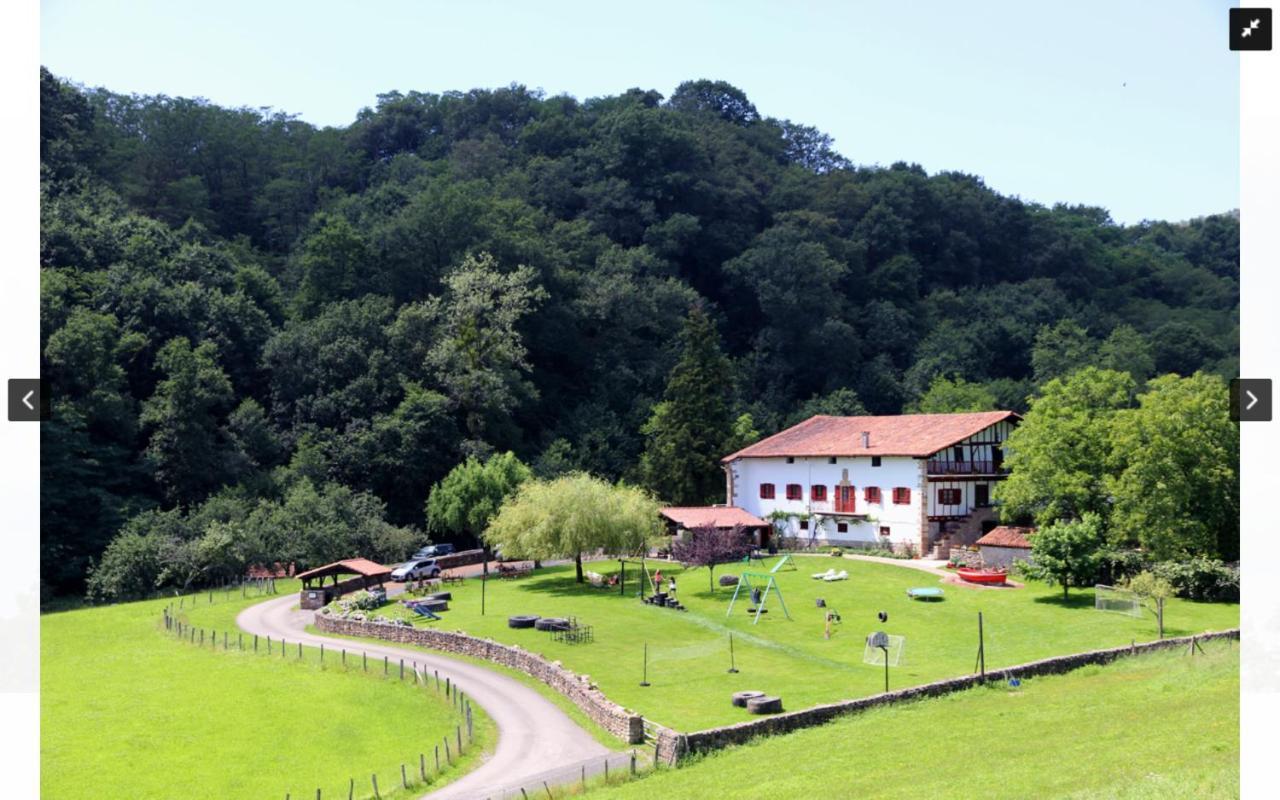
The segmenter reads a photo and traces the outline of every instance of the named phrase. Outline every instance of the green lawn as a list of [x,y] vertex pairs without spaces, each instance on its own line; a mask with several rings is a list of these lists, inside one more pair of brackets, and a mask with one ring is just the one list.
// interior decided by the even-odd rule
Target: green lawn
[[1086,667],[1066,675],[1029,679],[1015,692],[1000,684],[848,717],[826,725],[711,754],[678,769],[659,771],[629,784],[588,792],[592,800],[668,797],[741,797],[806,800],[816,796],[896,798],[1067,798],[1071,800],[1208,800],[1239,797],[1239,664],[1237,646],[1213,642],[1205,646],[1206,655],[1167,652],[1124,659],[1106,667]]
[[[370,774],[377,773],[382,797],[417,796],[422,791],[398,792],[401,762],[408,764],[411,778],[418,770],[418,753],[426,752],[429,775],[434,771],[432,747],[454,731],[458,721],[448,702],[434,692],[397,679],[382,679],[380,668],[363,675],[358,666],[345,674],[331,655],[321,669],[312,650],[299,662],[294,649],[283,659],[181,643],[163,631],[160,600],[53,613],[42,616],[42,797],[63,800],[112,797],[147,798],[314,797],[318,787],[326,798],[347,797],[349,777],[357,779],[356,797],[372,797]],[[185,598],[183,614],[194,623],[232,631],[235,613],[262,598],[217,593],[211,606],[207,595]],[[491,720],[475,708],[476,743],[453,769],[434,779],[437,785],[463,773],[495,739]],[[281,582],[282,591],[296,588]]]
[[[746,719],[745,711],[729,706],[730,692],[750,688],[783,696],[785,708],[797,709],[835,700],[872,694],[883,690],[883,669],[862,663],[865,635],[878,629],[906,636],[906,664],[891,671],[891,687],[902,687],[972,672],[977,648],[977,612],[984,613],[987,667],[991,670],[1044,657],[1156,639],[1155,620],[1094,611],[1092,591],[1074,591],[1064,605],[1060,590],[1040,584],[1005,590],[945,586],[944,602],[909,601],[905,589],[939,584],[932,574],[902,567],[844,559],[796,557],[797,569],[776,575],[793,619],[788,621],[775,601],[759,624],[753,625],[741,600],[730,619],[725,616],[731,589],[709,590],[707,571],[662,567],[664,574],[678,574],[679,595],[690,610],[685,613],[641,604],[634,596],[574,583],[572,566],[550,568],[524,579],[488,582],[485,617],[480,615],[480,581],[449,587],[455,597],[441,622],[421,623],[514,643],[561,661],[572,670],[590,675],[613,700],[678,730],[694,730]],[[1166,608],[1166,633],[1171,636],[1237,626],[1238,606],[1173,601]],[[506,618],[510,615],[575,616],[595,628],[595,644],[573,645],[553,642],[548,633],[507,628]],[[814,604],[819,596],[844,617],[830,640],[823,639],[823,611]],[[814,581],[808,575],[830,567],[848,570],[851,579],[837,583]],[[649,647],[649,687],[641,687],[643,646]],[[738,674],[729,674],[729,633],[733,634]],[[606,574],[617,569],[616,562],[596,562],[590,568]],[[888,623],[882,626],[875,616],[880,609],[889,613]],[[721,566],[716,576],[738,570]],[[382,613],[395,613],[391,603]]]

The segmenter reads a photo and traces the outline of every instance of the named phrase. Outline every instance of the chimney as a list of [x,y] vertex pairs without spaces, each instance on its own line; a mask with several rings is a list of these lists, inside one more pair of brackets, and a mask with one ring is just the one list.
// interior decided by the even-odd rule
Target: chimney
[[870,432],[866,431],[861,432],[862,445],[864,449],[870,449]]

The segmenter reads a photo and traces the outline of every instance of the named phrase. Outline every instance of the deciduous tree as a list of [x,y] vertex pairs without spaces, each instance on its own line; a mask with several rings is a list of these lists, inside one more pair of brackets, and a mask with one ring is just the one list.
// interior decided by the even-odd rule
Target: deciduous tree
[[501,549],[505,557],[537,559],[574,558],[578,583],[584,582],[582,555],[600,550],[610,554],[632,554],[644,548],[660,532],[659,503],[644,490],[634,486],[613,485],[584,473],[573,473],[550,480],[531,479],[523,484],[512,501],[505,503],[486,529],[484,539],[489,545]]
[[672,557],[686,566],[708,567],[711,591],[715,592],[714,570],[717,565],[738,562],[751,552],[752,544],[746,531],[740,526],[725,529],[706,524],[689,530],[672,542]]
[[1031,538],[1031,563],[1027,568],[1028,574],[1062,586],[1064,602],[1068,597],[1069,586],[1082,587],[1092,585],[1096,579],[1102,560],[1105,543],[1101,519],[1097,514],[1088,511],[1082,518],[1075,520],[1061,520],[1041,527]]

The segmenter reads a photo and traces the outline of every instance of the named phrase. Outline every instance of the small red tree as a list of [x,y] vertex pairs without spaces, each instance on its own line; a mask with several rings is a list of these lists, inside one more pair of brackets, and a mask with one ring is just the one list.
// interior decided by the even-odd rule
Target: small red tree
[[690,529],[680,538],[672,542],[672,556],[687,567],[705,566],[709,568],[709,576],[711,583],[711,590],[715,592],[714,569],[717,565],[739,561],[751,553],[752,544],[744,528],[738,524],[730,529],[717,528],[709,524]]

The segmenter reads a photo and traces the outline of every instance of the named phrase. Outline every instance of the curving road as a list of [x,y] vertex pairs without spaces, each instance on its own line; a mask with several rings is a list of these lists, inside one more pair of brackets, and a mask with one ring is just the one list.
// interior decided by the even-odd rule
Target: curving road
[[[428,670],[439,670],[442,676],[449,676],[471,700],[480,706],[496,723],[498,734],[496,749],[483,763],[459,779],[426,796],[432,800],[457,800],[481,798],[553,768],[572,765],[610,752],[556,706],[534,690],[496,671],[444,656],[362,640],[359,647],[371,655],[416,663]],[[237,616],[237,625],[247,632],[315,646],[352,647],[352,642],[311,633],[304,629],[312,622],[313,612],[294,610],[299,596],[291,594],[249,607]]]

